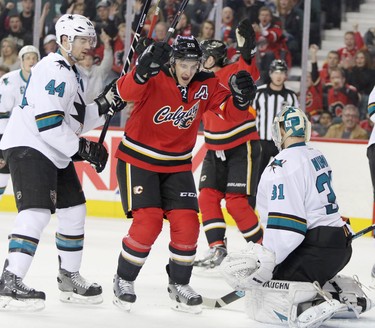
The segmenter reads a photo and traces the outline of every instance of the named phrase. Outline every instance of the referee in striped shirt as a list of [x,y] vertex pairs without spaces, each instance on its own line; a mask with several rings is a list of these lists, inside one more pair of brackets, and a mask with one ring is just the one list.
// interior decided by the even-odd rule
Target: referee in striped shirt
[[271,158],[278,154],[278,150],[273,141],[271,131],[274,118],[284,105],[287,105],[297,107],[299,106],[296,93],[293,91],[285,87],[285,82],[287,78],[288,68],[286,62],[283,60],[275,59],[270,66],[269,73],[271,81],[267,84],[262,85],[258,87],[255,98],[253,102],[253,106],[257,112],[257,127],[260,137],[260,141],[262,149],[261,154],[261,161],[259,174],[259,178],[268,164]]

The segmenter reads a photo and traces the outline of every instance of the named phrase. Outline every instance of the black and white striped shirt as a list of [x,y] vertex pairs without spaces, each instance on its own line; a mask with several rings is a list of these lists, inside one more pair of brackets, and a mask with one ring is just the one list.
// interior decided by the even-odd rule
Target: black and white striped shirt
[[257,112],[257,120],[256,118],[257,127],[261,140],[272,140],[272,125],[275,115],[281,110],[283,105],[289,105],[298,107],[299,105],[296,93],[290,89],[284,88],[280,91],[275,91],[270,88],[268,84],[265,84],[258,87],[255,98],[253,102],[253,107]]

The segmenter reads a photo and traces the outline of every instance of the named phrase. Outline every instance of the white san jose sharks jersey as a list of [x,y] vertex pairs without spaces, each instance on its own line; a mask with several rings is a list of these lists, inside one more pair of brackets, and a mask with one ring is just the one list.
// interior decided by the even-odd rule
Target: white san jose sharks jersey
[[80,134],[104,124],[104,117],[99,117],[98,108],[95,102],[85,106],[83,94],[76,69],[69,64],[59,53],[52,53],[45,57],[32,68],[28,84],[21,105],[14,108],[0,144],[1,150],[21,146],[27,146],[38,150],[51,160],[59,168],[65,168],[69,163],[72,157],[78,150],[79,138]]
[[259,183],[256,203],[262,223],[265,228],[262,245],[276,253],[276,264],[283,261],[303,240],[307,231],[319,226],[332,226],[339,227],[345,224],[340,215],[335,193],[332,187],[332,171],[324,155],[319,151],[308,146],[304,143],[297,143],[281,151],[266,168]]
[[0,135],[3,133],[8,122],[13,108],[18,105],[21,104],[27,81],[23,76],[21,69],[17,69],[19,70],[12,71],[4,75],[0,79]]

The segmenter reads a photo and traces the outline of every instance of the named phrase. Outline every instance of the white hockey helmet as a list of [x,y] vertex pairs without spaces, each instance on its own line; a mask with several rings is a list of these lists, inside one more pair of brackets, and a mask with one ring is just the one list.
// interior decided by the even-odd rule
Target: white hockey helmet
[[[95,48],[97,42],[97,38],[96,33],[94,26],[90,20],[84,16],[77,14],[65,14],[60,17],[56,23],[55,27],[56,31],[57,44],[62,48],[70,55],[72,48],[72,44],[76,36],[86,37],[90,37],[91,47]],[[62,46],[61,39],[62,35],[66,35],[70,44],[70,49],[67,49]]]
[[21,68],[24,69],[23,64],[23,56],[28,53],[35,53],[37,56],[37,61],[41,60],[40,59],[40,54],[39,50],[35,47],[31,45],[27,45],[23,47],[22,47],[19,52],[18,55],[21,65]]
[[[275,144],[280,151],[284,143],[287,138],[292,137],[299,137],[304,138],[305,142],[307,142],[310,140],[311,132],[311,124],[304,112],[298,108],[293,106],[285,105],[282,109],[276,116],[273,123],[272,128],[272,137]],[[281,126],[285,131],[284,137],[281,134]]]

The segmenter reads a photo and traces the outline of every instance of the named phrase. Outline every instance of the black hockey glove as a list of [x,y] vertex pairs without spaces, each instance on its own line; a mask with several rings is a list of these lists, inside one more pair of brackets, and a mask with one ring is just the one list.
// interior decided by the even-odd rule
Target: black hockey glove
[[99,115],[109,114],[112,115],[116,112],[118,112],[124,109],[126,105],[126,102],[124,102],[117,91],[116,80],[113,81],[107,85],[103,91],[98,97],[94,99],[98,106]]
[[229,86],[232,93],[233,98],[233,102],[236,107],[241,110],[247,110],[252,100],[254,99],[257,88],[250,74],[246,71],[242,70],[231,76],[229,80]]
[[160,71],[162,66],[168,61],[171,48],[166,42],[157,42],[148,47],[139,58],[136,65],[136,69],[134,77],[136,82],[139,84],[143,84],[147,82],[149,78],[157,75]]
[[147,47],[148,47],[154,43],[156,42],[151,38],[145,37],[140,37],[136,45],[135,49],[135,53],[139,56],[145,51]]
[[255,32],[249,19],[244,19],[237,25],[236,31],[237,47],[241,54],[244,60],[249,64],[251,64],[252,58],[255,56],[257,48],[256,47],[256,39]]
[[81,137],[79,141],[79,148],[77,154],[73,155],[73,160],[80,158],[87,161],[95,166],[95,170],[99,173],[103,171],[107,162],[108,158],[108,153],[106,149],[103,144],[96,142],[91,141]]

